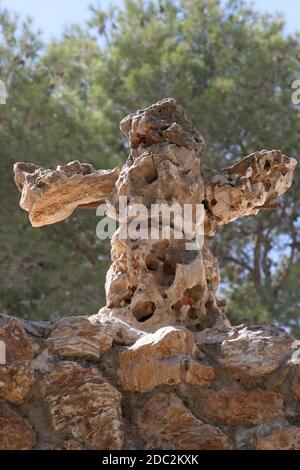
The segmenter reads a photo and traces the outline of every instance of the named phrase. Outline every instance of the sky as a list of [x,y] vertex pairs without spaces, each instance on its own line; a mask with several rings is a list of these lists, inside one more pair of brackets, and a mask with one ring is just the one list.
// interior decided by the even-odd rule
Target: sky
[[[0,0],[0,5],[18,13],[22,16],[26,16],[30,15],[34,20],[35,27],[43,32],[44,39],[48,40],[61,34],[66,26],[73,23],[82,23],[89,18],[89,12],[88,8],[90,4],[97,4],[104,6],[108,4],[110,0]],[[286,32],[293,32],[297,29],[300,29],[300,4],[299,0],[254,0],[253,2],[257,9],[261,11],[272,12],[279,11],[284,13],[286,20]],[[114,3],[121,2],[121,0],[115,0]]]

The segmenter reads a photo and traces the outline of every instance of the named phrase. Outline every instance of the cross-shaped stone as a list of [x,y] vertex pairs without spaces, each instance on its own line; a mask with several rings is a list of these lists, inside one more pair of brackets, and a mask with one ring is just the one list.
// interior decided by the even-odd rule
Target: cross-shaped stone
[[[16,163],[15,168],[15,181],[22,194],[20,206],[28,211],[32,225],[38,227],[63,220],[79,207],[93,207],[105,203],[113,207],[118,219],[120,196],[127,197],[127,208],[131,208],[136,204],[142,204],[147,208],[150,227],[153,222],[150,210],[153,204],[204,205],[204,234],[213,236],[217,225],[227,224],[241,216],[254,215],[264,209],[277,209],[277,198],[291,186],[296,160],[283,155],[279,150],[264,150],[251,154],[231,166],[220,171],[206,169],[201,164],[201,157],[205,148],[204,140],[199,131],[193,127],[182,108],[172,99],[166,99],[128,116],[121,122],[120,127],[129,140],[130,154],[122,169],[96,170],[89,164],[82,164],[76,161],[52,170],[29,163]],[[217,260],[205,245],[196,251],[186,250],[187,235],[183,233],[182,239],[137,239],[120,237],[122,221],[111,242],[112,264],[107,274],[106,287],[107,306],[100,310],[100,315],[107,315],[119,318],[130,324],[146,331],[154,331],[161,326],[179,324],[195,329],[229,324],[224,312],[224,304],[217,299],[216,294],[220,279]],[[163,229],[164,221],[159,222],[159,231]]]

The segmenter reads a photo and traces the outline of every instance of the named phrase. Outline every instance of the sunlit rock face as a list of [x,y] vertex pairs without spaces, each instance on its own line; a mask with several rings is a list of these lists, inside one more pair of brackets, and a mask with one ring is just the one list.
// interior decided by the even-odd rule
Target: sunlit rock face
[[[257,214],[260,209],[276,209],[278,196],[291,186],[296,161],[277,150],[264,150],[251,154],[230,167],[220,171],[205,169],[200,162],[205,148],[204,139],[173,99],[166,99],[126,117],[121,123],[121,129],[129,141],[129,157],[121,170],[96,170],[89,164],[75,162],[49,170],[30,163],[18,163],[15,167],[16,184],[22,193],[21,207],[28,211],[32,226],[41,226],[63,220],[79,207],[92,207],[105,203],[109,214],[120,223],[111,243],[112,263],[106,278],[106,306],[97,313],[45,323],[32,323],[0,315],[0,449],[107,450],[130,449],[226,450],[233,449],[300,449],[300,383],[298,342],[281,329],[267,325],[249,326],[231,326],[226,316],[224,304],[216,298],[220,277],[217,260],[205,244],[189,246],[198,236],[201,228],[193,210],[188,231],[179,226],[175,215],[168,224],[164,218],[157,219],[151,209],[154,203],[180,208],[188,204],[194,209],[199,205],[203,208],[202,227],[204,235],[213,236],[218,225],[229,223],[241,216]],[[156,229],[159,237],[123,236],[125,223],[133,222],[135,204],[142,205],[148,230]],[[164,236],[169,223],[170,237]],[[124,206],[128,217],[126,222],[123,217]],[[181,239],[175,236],[181,229]]]
[[[141,323],[144,330],[155,331],[159,326],[179,324],[198,329],[228,323],[216,295],[220,279],[218,263],[209,249],[205,246],[196,251],[188,251],[185,246],[190,240],[186,233],[182,233],[182,239],[138,240],[131,238],[121,239],[122,223],[118,205],[121,197],[126,198],[128,211],[134,204],[142,204],[149,210],[146,214],[149,230],[156,224],[151,211],[152,204],[166,204],[171,207],[191,205],[194,215],[197,205],[202,204],[205,210],[203,230],[206,235],[214,235],[217,224],[227,224],[240,216],[257,214],[260,209],[276,204],[277,197],[289,188],[296,162],[276,150],[258,152],[247,157],[231,167],[219,172],[202,168],[201,157],[205,148],[204,140],[198,130],[193,127],[182,108],[171,99],[167,99],[126,117],[121,123],[121,131],[129,138],[130,154],[108,199],[117,212],[121,226],[112,241],[112,265],[107,275],[106,289],[107,303],[106,313],[123,318],[136,327]],[[191,225],[194,234],[197,227],[192,219]],[[160,221],[159,230],[164,231],[163,221]]]
[[[298,355],[298,343],[280,329],[266,325],[251,327],[242,326],[193,332],[182,326],[163,327],[152,333],[139,331],[117,318],[93,316],[65,319],[47,324],[26,322],[2,316],[0,321],[3,326],[1,339],[9,346],[13,344],[23,357],[23,362],[14,362],[14,371],[20,369],[19,375],[12,376],[12,365],[14,358],[8,355],[9,366],[0,365],[1,381],[5,384],[0,401],[0,449],[101,450],[136,449],[189,450],[214,449],[218,450],[237,449],[300,449],[299,366],[295,359]],[[24,360],[30,372],[30,382],[23,379]],[[30,357],[26,352],[30,344]],[[262,358],[265,353],[265,366]]]

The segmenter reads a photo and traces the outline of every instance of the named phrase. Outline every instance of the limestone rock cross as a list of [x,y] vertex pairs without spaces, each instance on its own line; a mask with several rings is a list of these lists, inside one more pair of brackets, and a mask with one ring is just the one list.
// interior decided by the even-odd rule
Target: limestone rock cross
[[[256,215],[261,209],[272,209],[278,206],[277,198],[291,186],[296,160],[283,155],[280,150],[264,150],[251,154],[229,167],[219,171],[204,168],[201,164],[201,158],[205,148],[204,138],[188,119],[183,109],[172,99],[165,99],[124,118],[119,126],[128,139],[130,148],[129,157],[121,170],[95,170],[91,165],[77,161],[52,169],[45,169],[31,163],[17,163],[14,169],[16,183],[22,194],[20,204],[22,208],[28,211],[32,226],[38,227],[63,220],[79,207],[93,207],[106,202],[114,207],[118,218],[120,196],[126,197],[128,208],[136,203],[145,205],[149,212],[149,220],[151,225],[150,207],[155,203],[203,205],[205,210],[204,229],[206,235],[214,235],[217,225],[227,224],[241,216]],[[205,244],[200,250],[187,250],[185,234],[181,239],[124,239],[120,237],[121,223],[111,242],[112,264],[107,274],[106,287],[107,306],[100,310],[100,315],[116,317],[139,329],[152,332],[165,325],[183,325],[193,330],[228,325],[223,305],[216,296],[220,278],[217,260]]]

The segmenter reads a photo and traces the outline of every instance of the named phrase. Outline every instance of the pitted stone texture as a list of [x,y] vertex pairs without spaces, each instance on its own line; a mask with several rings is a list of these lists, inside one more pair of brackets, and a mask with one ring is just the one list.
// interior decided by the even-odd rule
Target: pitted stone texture
[[0,401],[0,450],[31,450],[35,446],[36,440],[36,435],[29,421],[15,411],[2,401]]
[[300,450],[300,428],[295,426],[290,426],[285,428],[279,429],[275,429],[272,433],[267,436],[257,439],[256,450]]
[[279,150],[264,150],[249,155],[230,167],[225,169],[220,172],[208,170],[204,176],[206,183],[206,198],[208,207],[214,219],[217,224],[226,224],[242,216],[257,214],[262,207],[266,208],[276,206],[278,197],[285,192],[292,185],[293,172],[297,163],[296,159],[287,157]]
[[33,350],[31,342],[26,332],[17,320],[4,316],[0,316],[0,339],[5,345],[5,364],[0,364],[0,397],[13,404],[19,405],[23,403],[30,389],[34,382],[34,376],[31,362],[33,358]]
[[93,203],[103,203],[106,197],[112,190],[119,174],[117,167],[113,170],[95,170],[91,165],[75,161],[65,165],[59,166],[55,169],[47,169],[28,163],[16,163],[14,167],[16,185],[22,193],[20,205],[23,209],[29,212],[29,217],[31,222],[34,227],[39,227],[57,222],[63,220],[70,215],[79,205],[87,205]]
[[[20,163],[15,164],[15,178],[17,186],[22,192],[21,207],[30,212],[30,220],[35,227],[65,219],[76,207],[106,201],[108,213],[119,221],[120,226],[112,241],[112,264],[107,275],[106,290],[108,315],[120,318],[138,329],[139,323],[143,323],[143,331],[152,332],[163,326],[177,324],[198,330],[214,326],[220,327],[230,326],[222,305],[216,297],[219,280],[218,264],[209,249],[202,245],[203,235],[214,235],[217,224],[225,224],[241,216],[255,214],[260,210],[277,207],[277,198],[291,186],[296,160],[285,156],[278,150],[264,150],[250,155],[230,167],[220,171],[208,170],[201,166],[201,157],[205,146],[203,137],[188,119],[183,109],[170,97],[125,117],[120,124],[121,130],[129,139],[130,154],[120,173],[118,169],[97,171],[90,165],[76,161],[52,170],[47,170],[32,164]],[[136,204],[143,204],[143,222],[148,221],[148,237],[142,236],[143,228],[122,238],[121,233],[138,215]],[[153,203],[173,210],[173,220],[151,213]],[[192,212],[188,217],[190,227],[178,221],[178,217],[186,207],[187,203]],[[120,196],[125,202],[126,215],[121,210]],[[158,237],[149,236],[151,229],[157,229]],[[171,227],[170,234],[164,235],[164,230]],[[193,242],[194,251],[187,248]],[[200,206],[202,211],[195,217]]]
[[214,379],[214,369],[190,358],[194,351],[194,340],[191,332],[183,328],[165,327],[153,334],[149,334],[140,339],[132,346],[121,352],[120,356],[119,381],[122,387],[127,390],[137,391],[143,393],[149,391],[162,384],[171,385],[179,384],[183,381],[201,386],[207,386]]
[[238,425],[247,427],[260,424],[266,421],[269,421],[276,417],[283,416],[283,397],[279,393],[258,388],[250,391],[246,391],[235,387],[231,389],[225,389],[215,392],[211,392],[205,396],[199,397],[199,412],[203,418],[211,420],[219,424],[228,425]]
[[109,198],[113,205],[119,209],[119,198],[122,197],[128,198],[127,205],[129,219],[135,215],[130,212],[132,204],[144,204],[148,210],[155,203],[166,203],[170,206],[175,203],[184,204],[200,204],[205,196],[205,190],[202,178],[200,162],[195,153],[185,148],[170,144],[163,143],[153,146],[132,161],[129,159],[121,170],[120,175],[116,183],[114,191]]
[[[125,118],[121,124],[121,129],[128,137],[131,149],[129,157],[122,169],[114,190],[108,198],[114,209],[120,222],[120,228],[112,239],[112,265],[107,275],[106,288],[107,306],[110,310],[110,315],[119,317],[137,328],[140,322],[144,331],[155,331],[160,327],[172,324],[181,324],[188,327],[216,320],[223,315],[218,309],[216,294],[219,281],[218,265],[208,248],[190,250],[186,249],[187,243],[195,241],[196,233],[201,230],[195,217],[197,209],[205,199],[205,191],[199,158],[204,148],[204,141],[200,134],[190,123],[181,107],[176,105],[174,99],[166,99]],[[135,204],[143,204],[145,209],[145,220],[148,220],[148,229],[157,229],[160,240],[150,239],[122,238],[121,234],[124,229],[122,216],[119,205],[120,197],[126,198],[127,222],[137,215],[131,211]],[[190,230],[180,228],[182,239],[176,239],[174,227],[170,230],[170,239],[163,235],[164,229],[171,224],[163,218],[159,220],[151,211],[151,205],[156,204],[165,204],[178,212],[187,204],[194,210],[190,217],[191,225]],[[175,219],[174,226],[178,230],[178,225]],[[203,218],[207,217],[203,208]]]
[[198,419],[186,408],[181,400],[175,394],[170,394],[160,393],[152,398],[137,414],[137,425],[140,435],[146,443],[147,449],[172,450],[229,450],[231,445],[228,439],[222,431],[218,428],[204,423]]
[[164,142],[171,144],[175,144],[179,147],[183,147],[193,151],[200,157],[203,152],[205,147],[205,143],[203,138],[199,131],[194,127],[187,117],[183,108],[177,105],[174,99],[167,98],[146,108],[129,115],[121,121],[120,126],[121,130],[128,138],[131,149],[143,151],[149,147],[157,143]]
[[278,328],[266,325],[251,327],[242,325],[237,327],[233,327],[228,333],[227,337],[221,343],[219,360],[220,364],[232,372],[239,376],[254,377],[260,377],[272,372],[287,361],[292,355],[294,348],[294,339],[282,330]]
[[201,252],[193,251],[185,251],[185,240],[139,240],[134,243],[127,240],[121,240],[119,230],[112,239],[112,264],[107,274],[106,286],[107,308],[100,311],[108,315],[122,319],[135,328],[152,332],[163,326],[179,324],[189,327],[212,323],[221,320],[223,324],[229,326],[229,322],[218,306],[216,294],[220,278],[218,263],[209,249],[204,246]]
[[75,358],[98,359],[105,352],[111,348],[113,340],[111,336],[102,331],[101,325],[92,322],[86,317],[69,317],[53,323],[49,329],[47,341],[49,344],[51,350],[56,354],[64,358]]
[[123,425],[121,409],[121,395],[116,388],[105,381],[97,369],[92,367],[85,368],[74,362],[63,362],[50,374],[46,376],[41,384],[42,393],[48,404],[54,430],[60,433],[72,433],[73,437],[90,449],[105,450],[117,450],[122,448],[123,440]]

